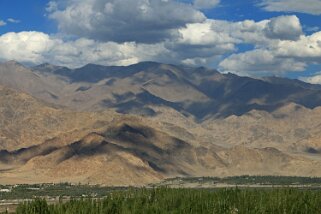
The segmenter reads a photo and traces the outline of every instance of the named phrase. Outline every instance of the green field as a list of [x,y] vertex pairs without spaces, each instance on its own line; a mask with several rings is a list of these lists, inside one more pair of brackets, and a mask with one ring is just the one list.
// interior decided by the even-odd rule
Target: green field
[[[9,213],[28,214],[61,214],[59,213],[80,214],[121,213],[177,213],[226,213],[230,214],[239,213],[249,214],[272,213],[280,213],[284,214],[291,213],[321,214],[321,178],[315,178],[256,176],[238,176],[240,177],[217,178],[210,177],[190,178],[179,178],[169,179],[157,184],[150,185],[145,188],[123,187],[105,187],[94,185],[72,185],[67,183],[55,184],[20,185],[8,186],[0,186],[0,190],[9,190],[0,192],[0,213],[8,209]],[[235,185],[233,186],[217,188],[217,184]],[[182,188],[189,185],[200,187],[198,188]]]
[[155,189],[135,189],[124,191],[116,191],[109,194],[104,199],[72,199],[67,202],[60,202],[50,205],[43,199],[36,199],[33,201],[20,204],[16,210],[16,214],[58,214],[62,213],[73,214],[84,214],[117,213],[121,214],[132,213],[140,214],[145,213],[155,214],[160,213],[207,213],[232,214],[236,213],[249,214],[271,213],[275,214],[280,213],[304,213],[308,214],[321,213],[321,191],[301,190],[288,188],[280,189],[233,189],[219,189],[215,190],[205,189],[181,189],[157,188]]

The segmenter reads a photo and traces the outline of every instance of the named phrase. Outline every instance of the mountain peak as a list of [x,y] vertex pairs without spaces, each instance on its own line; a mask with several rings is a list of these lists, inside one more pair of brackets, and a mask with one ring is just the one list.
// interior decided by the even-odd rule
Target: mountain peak
[[3,63],[2,64],[2,65],[9,66],[13,66],[26,67],[24,66],[20,63],[14,60],[10,60],[8,61],[7,61]]
[[38,65],[37,65],[32,68],[37,69],[48,69],[59,68],[62,66],[58,66],[45,62],[47,63],[45,63]]
[[148,66],[155,65],[162,65],[163,63],[156,62],[152,61],[143,61],[135,64],[142,65],[150,65]]
[[89,63],[87,64],[82,67],[81,67],[77,69],[81,69],[96,68],[100,68],[109,67],[107,66],[101,65],[99,64]]
[[51,64],[46,62],[46,63],[41,64],[34,67],[42,67],[55,66]]

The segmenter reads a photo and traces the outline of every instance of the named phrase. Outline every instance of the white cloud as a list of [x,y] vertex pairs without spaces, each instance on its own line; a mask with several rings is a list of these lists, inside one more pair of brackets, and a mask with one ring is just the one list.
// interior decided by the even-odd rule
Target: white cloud
[[145,60],[156,60],[154,57],[158,56],[167,51],[165,49],[161,44],[136,44],[133,42],[118,44],[114,42],[99,42],[92,40],[82,38],[74,41],[63,41],[62,39],[56,38],[40,32],[22,32],[18,33],[8,33],[0,36],[0,61],[15,60],[29,64],[38,64],[48,62],[59,65],[63,65],[71,67],[78,67],[90,63],[94,63],[108,65],[127,65],[139,62]]
[[50,13],[58,10],[58,3],[55,1],[49,1],[46,8],[46,11]]
[[187,26],[183,28],[179,29],[180,36],[178,40],[179,43],[182,43],[192,45],[197,45],[226,44],[230,43],[233,44],[237,42],[238,40],[234,38],[231,37],[230,32],[225,31],[221,31],[214,29],[215,21],[209,20],[206,21],[201,23],[187,24]]
[[10,18],[8,18],[7,21],[11,23],[20,23],[21,21],[16,19]]
[[296,61],[290,58],[281,58],[277,57],[274,53],[268,50],[259,49],[250,51],[238,54],[234,54],[224,60],[219,64],[220,68],[226,72],[230,72],[239,74],[244,75],[252,75],[256,76],[265,75],[272,75],[270,74],[278,75],[284,72],[289,71],[295,72],[296,71],[304,71],[306,67],[306,63]]
[[[192,4],[186,1],[166,0],[86,0],[80,1],[70,0],[64,1],[56,0],[49,3],[47,9],[51,18],[57,21],[60,32],[78,36],[80,38],[86,38],[94,44],[83,46],[82,52],[75,55],[84,55],[95,62],[104,62],[107,58],[110,62],[119,63],[134,62],[138,60],[153,60],[174,63],[184,63],[198,65],[207,65],[216,63],[225,56],[236,51],[238,44],[249,44],[253,46],[253,50],[244,53],[234,54],[228,57],[219,64],[221,70],[257,74],[269,72],[280,73],[288,71],[303,71],[308,64],[303,56],[295,56],[287,45],[291,45],[293,50],[304,43],[311,44],[313,40],[303,41],[307,38],[303,33],[301,23],[297,16],[281,16],[266,20],[259,21],[247,20],[236,22],[232,22],[220,20],[206,19],[205,15],[199,10],[213,7],[219,4],[220,0],[194,0]],[[120,57],[110,60],[113,56],[99,48],[107,46],[111,49],[117,49]],[[69,42],[64,46],[73,45],[79,48],[79,44]],[[66,59],[64,48],[61,52],[61,58]],[[305,50],[301,55],[312,54]],[[93,54],[95,47],[100,54]],[[75,64],[81,62],[75,59]],[[69,47],[69,51],[74,49]]]
[[224,54],[231,53],[236,50],[235,44],[239,41],[236,39],[231,37],[228,33],[223,31],[221,32],[215,31],[213,28],[213,23],[211,20],[207,20],[206,22],[200,23],[187,24],[187,26],[178,30],[179,34],[177,37],[169,41],[164,42],[165,47],[169,50],[174,61],[171,62],[176,63],[180,63],[196,65],[207,65],[216,61]]
[[256,22],[252,20],[247,20],[236,22],[232,22],[217,20],[211,20],[212,24],[212,28],[214,32],[218,32],[230,35],[228,36],[237,40],[237,43],[245,43],[257,45],[262,45],[271,42],[269,38],[266,37],[264,33],[264,29],[265,29],[269,20],[265,20],[258,22]]
[[55,64],[63,65],[71,67],[78,67],[90,63],[95,63],[105,65],[128,65],[140,62],[141,61],[155,60],[154,56],[155,57],[166,51],[162,45],[156,44],[137,44],[133,42],[128,42],[120,44],[113,42],[99,42],[83,38],[75,41],[68,42],[64,42],[59,40],[55,47],[49,52],[45,53],[47,59],[49,58]]
[[296,72],[305,71],[305,70],[309,64],[321,64],[321,32],[317,32],[309,36],[303,35],[302,28],[299,19],[295,16],[281,16],[268,20],[264,20],[260,22],[255,22],[248,20],[242,22],[232,23],[224,23],[224,24],[216,22],[215,26],[219,26],[218,28],[226,32],[229,32],[230,37],[238,38],[240,43],[248,43],[254,45],[254,49],[229,56],[219,63],[220,70],[227,72],[227,71],[244,75],[267,75],[271,74],[278,75],[288,72]]
[[223,35],[223,39],[229,41],[232,37],[236,43],[243,43],[252,44],[256,46],[256,47],[269,46],[282,40],[297,40],[302,34],[302,28],[299,19],[295,16],[279,16],[281,17],[276,17],[269,20],[264,20],[256,22],[252,20],[247,20],[236,22],[231,22],[219,20],[207,20],[207,23],[211,23],[211,30],[212,34],[218,34]]
[[48,51],[54,46],[54,42],[50,40],[49,36],[43,33],[35,32],[22,32],[20,33],[8,33],[0,36],[0,57],[4,60],[14,59],[23,62],[33,62],[37,63],[42,61],[44,58],[43,54]]
[[205,15],[193,7],[193,5],[171,0],[90,0],[74,1],[76,0],[68,0],[66,1],[51,1],[48,6],[47,11],[49,11],[49,17],[57,21],[59,29],[64,33],[97,40],[102,41],[127,42],[132,41],[142,43],[152,43],[164,41],[177,35],[177,29],[183,27],[188,23],[197,23],[206,20]]
[[315,84],[321,84],[321,72],[317,72],[314,76],[306,77],[300,77],[299,79],[308,83]]
[[259,48],[254,50],[232,55],[221,62],[220,67],[222,70],[229,71],[236,73],[242,73],[255,74],[256,71],[259,75],[261,71],[264,74],[270,72],[275,74],[275,72],[280,73],[285,72],[304,71],[309,64],[321,64],[321,31],[308,36],[301,36],[299,40],[296,41],[286,40],[275,42],[268,46]]
[[278,56],[285,57],[291,57],[296,59],[297,60],[301,60],[303,61],[321,63],[321,31],[308,36],[303,36],[297,41],[281,41],[275,49],[277,49],[275,51]]
[[[321,64],[321,31],[308,36],[304,35],[299,19],[295,16],[281,16],[266,20],[258,21],[248,20],[233,22],[209,19],[189,22],[175,28],[175,33],[164,36],[159,42],[152,42],[145,39],[136,41],[114,41],[110,39],[100,39],[81,37],[68,37],[62,32],[63,38],[38,32],[31,32],[9,33],[0,36],[0,56],[2,61],[12,59],[31,64],[39,64],[45,62],[72,67],[78,67],[88,63],[94,63],[108,65],[127,65],[141,61],[157,61],[167,63],[201,65],[219,65],[220,70],[249,75],[268,75],[272,73],[278,75],[288,71],[295,72],[303,71],[310,63]],[[65,13],[72,5],[72,0],[68,0],[65,6],[55,5],[52,14],[59,13]],[[170,0],[140,0],[131,4],[135,6],[139,2],[144,3],[140,10],[148,12],[148,7],[142,7],[150,2],[166,2],[174,2]],[[115,8],[119,7],[114,1],[110,1],[104,5],[104,13],[114,13]],[[79,19],[84,22],[78,24],[82,27],[87,26],[90,30],[92,26],[92,17],[88,21],[85,15]],[[239,44],[250,44],[250,50],[236,54]],[[116,25],[111,25],[111,30],[118,31],[113,35],[121,35],[125,28],[117,29]],[[141,25],[154,22],[154,17],[142,16],[146,19]],[[84,0],[86,2],[92,1],[92,7],[98,2],[107,2],[95,0]],[[79,9],[79,4],[83,6],[82,2],[75,1],[74,7]],[[187,7],[193,15],[195,11],[191,4]],[[69,16],[79,16],[78,11],[74,14],[70,11]],[[133,27],[137,26],[139,18],[135,18]],[[92,33],[104,28],[103,26],[92,30]],[[106,23],[100,19],[98,23]],[[168,20],[164,20],[166,27]],[[123,3],[128,0],[119,0]],[[88,12],[88,7],[83,10]],[[133,35],[137,32],[135,28]],[[104,15],[103,20],[108,16]],[[156,34],[160,35],[157,29]],[[149,33],[143,31],[139,33]],[[73,19],[71,23],[75,24]]]
[[[187,24],[187,26],[179,29],[179,37],[168,42],[165,43],[166,47],[173,53],[175,58],[180,62],[185,62],[189,64],[196,64],[207,65],[214,61],[219,57],[229,53],[233,53],[237,48],[237,44],[241,44],[245,43],[252,44],[257,48],[273,46],[277,45],[281,40],[290,39],[296,40],[302,33],[300,22],[296,16],[282,16],[273,19],[256,22],[252,20],[246,20],[238,22],[231,22],[219,20],[211,20],[209,19],[201,23],[195,23]],[[284,24],[283,28],[280,27]]]
[[203,9],[207,9],[212,8],[216,6],[220,3],[220,0],[194,0],[194,5],[196,8]]
[[132,42],[119,43],[113,42],[101,42],[89,39],[82,38],[77,40],[65,41],[62,39],[39,32],[25,32],[15,33],[11,32],[0,36],[0,61],[15,60],[28,64],[38,64],[46,62],[71,67],[78,67],[90,63],[94,63],[106,65],[127,65],[143,61],[158,61],[172,63],[186,63],[191,64],[191,61],[198,64],[208,64],[224,53],[234,51],[234,44],[224,43],[213,45],[192,45],[175,42],[148,44],[143,44]]
[[300,23],[300,21],[297,16],[279,16],[281,17],[272,18],[268,24],[265,30],[266,36],[272,39],[289,40],[298,40],[303,33],[302,31],[302,27]]
[[262,0],[262,1],[259,5],[268,11],[285,12],[297,12],[310,14],[317,15],[321,15],[321,1],[319,0]]
[[0,21],[0,27],[3,26],[5,26],[7,23],[5,21],[1,20]]

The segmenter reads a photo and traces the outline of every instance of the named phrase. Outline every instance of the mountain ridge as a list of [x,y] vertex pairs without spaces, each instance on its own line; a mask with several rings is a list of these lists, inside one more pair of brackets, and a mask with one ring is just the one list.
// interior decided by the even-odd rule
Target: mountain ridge
[[[140,108],[148,111],[152,111],[145,103],[168,105],[175,108],[180,111],[194,116],[200,120],[210,117],[227,117],[230,115],[241,115],[253,109],[264,110],[270,112],[283,105],[289,102],[293,102],[302,105],[311,109],[321,105],[321,98],[319,94],[321,86],[309,84],[298,80],[271,77],[267,78],[257,79],[246,77],[240,77],[234,74],[222,74],[215,70],[202,67],[197,68],[163,64],[154,62],[144,62],[128,66],[106,66],[90,64],[84,66],[80,68],[70,69],[64,67],[48,66],[52,69],[44,71],[38,67],[33,68],[33,72],[39,74],[46,73],[52,76],[62,76],[66,81],[60,89],[63,91],[62,95],[56,95],[58,100],[48,98],[47,101],[57,103],[61,105],[65,103],[67,107],[79,110],[101,110],[107,107],[117,109],[122,113],[131,112],[135,111]],[[146,93],[152,99],[153,95],[157,98],[154,102],[144,98]],[[87,105],[86,107],[80,108],[76,106]],[[84,94],[86,98],[79,98]],[[64,70],[63,75],[60,69]]]
[[[63,72],[69,71],[62,67],[46,64],[32,70],[14,62],[0,65],[0,183],[19,183],[69,182],[111,185],[143,185],[178,176],[202,176],[267,175],[320,176],[321,126],[321,118],[320,91],[316,85],[311,85],[296,81],[272,77],[265,80],[242,77],[232,74],[222,74],[215,70],[204,68],[194,68],[154,63],[148,63],[124,67],[109,67],[90,65],[80,70],[80,75],[62,76]],[[86,82],[78,81],[95,71],[98,75]]]

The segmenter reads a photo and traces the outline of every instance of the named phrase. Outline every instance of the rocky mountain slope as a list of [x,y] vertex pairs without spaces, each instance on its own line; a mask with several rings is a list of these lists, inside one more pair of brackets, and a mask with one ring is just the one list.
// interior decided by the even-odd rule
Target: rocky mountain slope
[[[57,135],[77,130],[80,130],[93,123],[92,116],[94,114],[72,112],[65,109],[60,109],[56,107],[37,100],[29,95],[10,89],[6,87],[0,86],[0,148],[3,149],[12,150],[30,146],[37,145],[48,139],[53,138]],[[82,122],[85,120],[86,124]]]
[[[80,182],[113,185],[141,185],[161,180],[165,178],[181,176],[225,176],[249,174],[254,175],[278,175],[321,176],[321,131],[321,107],[318,107],[320,89],[318,85],[311,85],[298,81],[279,78],[267,78],[260,80],[237,76],[229,74],[225,75],[205,68],[192,68],[154,63],[142,63],[127,67],[109,67],[90,65],[74,70],[45,64],[31,70],[13,61],[0,65],[0,176],[0,183]],[[133,115],[117,113],[125,112]]]
[[[177,116],[177,120],[170,122],[167,117],[151,118],[122,115],[112,111],[93,113],[88,112],[78,113],[52,107],[25,94],[1,87],[0,94],[1,106],[0,118],[4,121],[14,125],[3,124],[1,131],[0,158],[1,183],[16,183],[71,182],[95,183],[111,185],[141,185],[158,181],[165,178],[180,176],[224,176],[249,174],[258,175],[302,175],[321,176],[319,168],[321,163],[317,158],[292,153],[286,148],[277,149],[274,144],[256,145],[247,145],[240,142],[234,142],[232,138],[224,144],[218,144],[203,137],[198,138],[197,134],[216,132],[212,137],[225,135],[212,128],[206,128],[208,124],[203,123],[204,127],[183,116]],[[251,120],[243,118],[239,120],[235,117],[213,122],[218,124],[229,123],[233,120],[232,124],[236,126],[238,121],[255,125]],[[179,123],[180,120],[188,120],[188,123]],[[244,126],[242,130],[250,133],[248,129]],[[161,110],[159,114],[170,114]],[[180,114],[178,111],[171,114]],[[235,132],[242,132],[236,129]],[[312,152],[307,150],[307,154]],[[253,117],[249,115],[245,117]]]
[[[294,80],[279,78],[270,78],[256,79],[245,77],[241,77],[231,74],[222,74],[212,69],[198,68],[161,64],[152,62],[144,62],[127,67],[103,66],[89,64],[81,68],[72,70],[67,68],[59,67],[46,64],[35,67],[33,70],[37,75],[66,80],[65,86],[59,88],[63,95],[58,94],[46,100],[50,102],[71,107],[80,110],[99,110],[109,108],[115,108],[118,112],[127,113],[135,113],[149,115],[154,115],[154,110],[147,105],[167,106],[187,115],[191,115],[200,121],[212,117],[217,118],[221,117],[225,118],[231,115],[242,115],[252,110],[260,110],[271,112],[289,103],[295,103],[311,109],[321,105],[321,87]],[[43,98],[36,94],[32,95]]]

